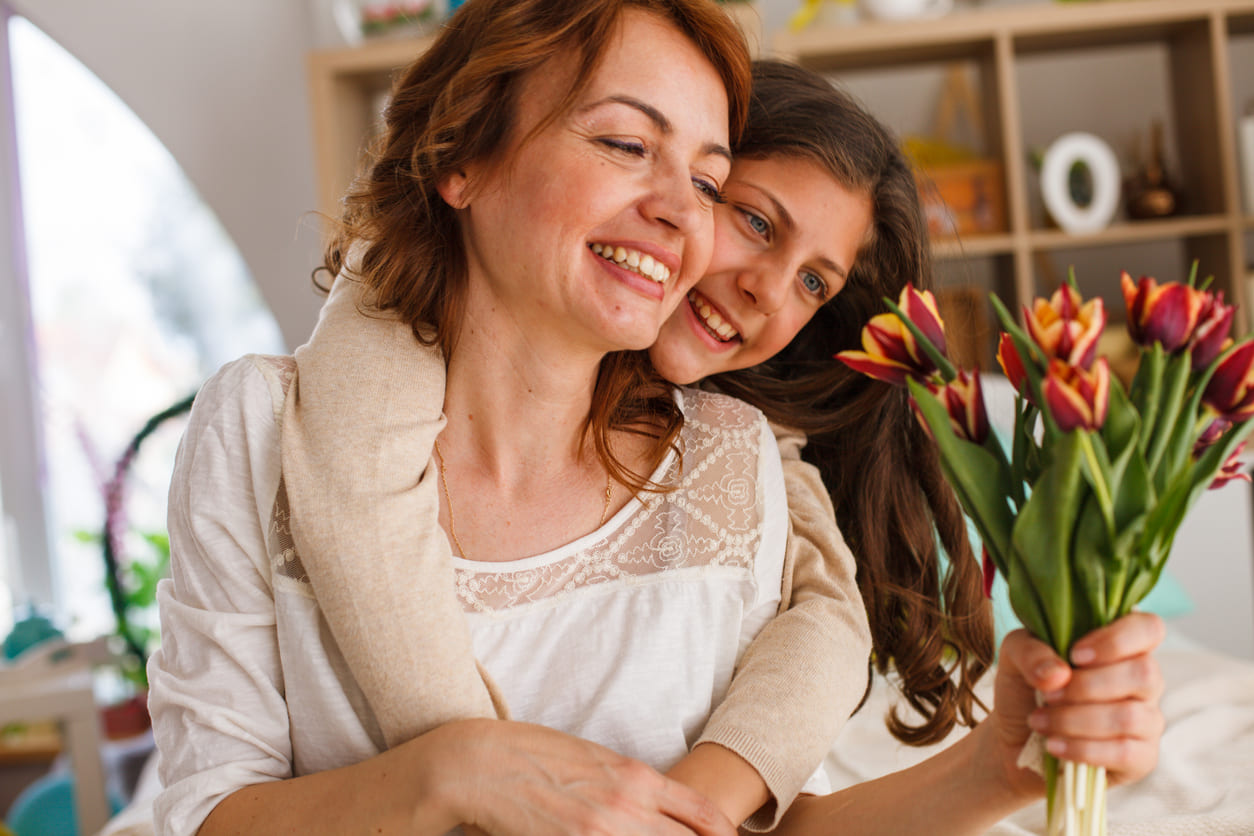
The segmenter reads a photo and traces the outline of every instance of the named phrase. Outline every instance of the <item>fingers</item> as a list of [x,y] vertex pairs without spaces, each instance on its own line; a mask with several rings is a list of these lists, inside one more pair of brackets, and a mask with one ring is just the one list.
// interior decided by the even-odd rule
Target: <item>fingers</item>
[[663,787],[658,796],[657,802],[659,811],[674,819],[684,827],[683,833],[693,832],[701,836],[735,836],[737,830],[716,805],[705,796],[678,781],[666,777]]
[[999,656],[999,667],[1012,674],[1019,676],[1030,688],[1044,693],[1057,691],[1063,688],[1070,680],[1072,673],[1071,669],[1050,646],[1032,636],[1027,631],[1021,629],[1010,632],[1003,641]]
[[1136,656],[1152,652],[1162,641],[1167,631],[1161,618],[1151,613],[1132,613],[1117,620],[1111,624],[1093,631],[1074,643],[1070,655],[1072,663],[1079,667],[1106,665]]

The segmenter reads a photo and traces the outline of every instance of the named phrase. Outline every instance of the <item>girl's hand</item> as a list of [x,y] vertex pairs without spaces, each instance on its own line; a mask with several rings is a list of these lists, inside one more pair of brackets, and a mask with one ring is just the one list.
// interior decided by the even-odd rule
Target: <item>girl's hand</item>
[[[1002,644],[995,684],[994,708],[987,722],[993,726],[1005,772],[1015,790],[1040,796],[1044,781],[1015,763],[1032,730],[1044,735],[1048,752],[1063,759],[1106,767],[1110,784],[1130,783],[1147,775],[1155,767],[1164,723],[1158,704],[1164,688],[1159,666],[1151,654],[1164,638],[1165,628],[1159,616],[1135,612],[1080,639],[1072,648],[1070,668],[1051,648],[1020,629],[1008,635]],[[1043,705],[1037,706],[1036,692],[1043,694]]]
[[457,819],[493,836],[560,836],[564,834],[664,834],[668,836],[735,836],[735,828],[707,798],[640,762],[620,755],[604,747],[539,725],[495,720],[465,720],[447,724],[423,736],[438,748],[427,751],[440,785],[436,790]]

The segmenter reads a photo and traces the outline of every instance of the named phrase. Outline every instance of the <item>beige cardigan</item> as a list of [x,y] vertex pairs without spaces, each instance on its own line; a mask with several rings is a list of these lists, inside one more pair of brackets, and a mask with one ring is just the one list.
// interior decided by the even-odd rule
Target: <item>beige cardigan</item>
[[[281,424],[282,467],[292,512],[291,533],[328,624],[391,746],[450,720],[478,716],[506,716],[506,708],[472,655],[469,631],[454,594],[450,547],[445,537],[414,537],[414,532],[438,529],[437,472],[430,455],[441,428],[445,366],[438,350],[424,348],[393,314],[358,311],[357,282],[337,280],[310,341],[296,350],[297,373]],[[804,439],[794,435],[780,439],[791,521],[780,612],[746,650],[724,702],[714,710],[699,741],[721,744],[747,760],[763,777],[773,799],[745,824],[754,831],[771,828],[821,761],[866,689],[870,638],[864,605],[856,587],[854,560],[837,528],[830,499],[815,468],[799,460]],[[370,562],[341,560],[342,555],[372,556]]]

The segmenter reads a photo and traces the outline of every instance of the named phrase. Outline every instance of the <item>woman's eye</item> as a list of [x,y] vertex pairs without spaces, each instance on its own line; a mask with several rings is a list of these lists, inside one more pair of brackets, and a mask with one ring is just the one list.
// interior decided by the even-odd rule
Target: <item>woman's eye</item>
[[692,182],[699,192],[706,198],[712,202],[721,204],[726,202],[724,197],[717,184],[711,181],[698,177],[693,177]]
[[639,142],[609,138],[603,138],[598,140],[600,144],[611,149],[635,156],[644,156],[646,150],[644,145]]
[[770,231],[770,224],[762,217],[748,210],[742,209],[740,211],[746,223],[754,233],[764,238],[769,237]]
[[801,274],[801,281],[805,289],[809,292],[821,298],[826,298],[827,292],[827,285],[822,278],[813,273],[807,272]]

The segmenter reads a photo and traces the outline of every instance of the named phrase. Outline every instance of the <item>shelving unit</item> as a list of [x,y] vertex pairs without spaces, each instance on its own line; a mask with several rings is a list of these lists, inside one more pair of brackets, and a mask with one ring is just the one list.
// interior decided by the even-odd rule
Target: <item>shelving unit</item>
[[[1245,78],[1254,73],[1254,0],[1112,0],[1102,3],[1017,5],[954,13],[938,20],[822,28],[778,35],[773,42],[774,53],[831,76],[959,62],[974,70],[985,104],[984,153],[1003,164],[1008,228],[998,233],[934,242],[939,262],[978,258],[991,263],[991,286],[1009,301],[1022,302],[1049,291],[1056,275],[1043,275],[1042,265],[1060,252],[1169,244],[1180,252],[1178,270],[1159,279],[1182,278],[1194,258],[1241,307],[1239,329],[1248,330],[1246,278],[1254,207],[1242,207],[1235,121],[1240,97],[1254,94]],[[1167,94],[1165,132],[1176,153],[1174,170],[1189,197],[1183,214],[1154,221],[1118,221],[1096,234],[1077,236],[1046,226],[1023,134],[1026,108],[1031,106],[1022,89],[1034,64],[1088,59],[1098,53],[1159,56]],[[1088,89],[1060,91],[1071,102],[1094,96],[1106,79],[1092,78]],[[1114,285],[1109,281],[1087,292],[1110,295]],[[1042,112],[1053,115],[1068,110],[1054,101]],[[1230,54],[1230,42],[1244,38],[1238,58]],[[1123,304],[1108,298],[1108,309],[1117,317]],[[1061,123],[1060,128],[1085,130],[1083,126]]]
[[[995,233],[933,242],[946,281],[961,282],[975,274],[1014,307],[1048,290],[1067,265],[1051,263],[1071,253],[1164,251],[1172,263],[1159,279],[1181,278],[1195,258],[1239,308],[1239,330],[1250,328],[1245,279],[1254,249],[1254,207],[1243,207],[1235,125],[1244,100],[1254,95],[1254,0],[1110,0],[1083,4],[1041,3],[959,11],[935,20],[818,28],[775,36],[770,52],[827,74],[895,73],[915,67],[943,68],[957,61],[973,70],[982,97],[984,153],[1003,164],[1007,228]],[[1154,108],[1166,109],[1165,136],[1174,158],[1173,169],[1190,198],[1182,215],[1151,221],[1117,221],[1101,232],[1078,237],[1049,227],[1044,220],[1024,138],[1025,123],[1070,114],[1069,102],[1093,99],[1105,80],[1094,77],[1091,89],[1052,91],[1065,99],[1038,108],[1039,88],[1022,89],[1051,62],[1092,60],[1110,55],[1149,59],[1163,100],[1136,110],[1138,102],[1123,102],[1146,127]],[[315,52],[308,63],[321,210],[335,217],[338,200],[353,178],[364,139],[371,134],[393,73],[423,51],[429,39],[376,41],[356,48]],[[1086,293],[1118,294],[1108,276],[1086,289]],[[1117,317],[1123,308],[1120,300],[1108,297],[1108,309]],[[1060,128],[1085,130],[1084,125],[1060,124]],[[1097,282],[1080,271],[1080,282]]]

